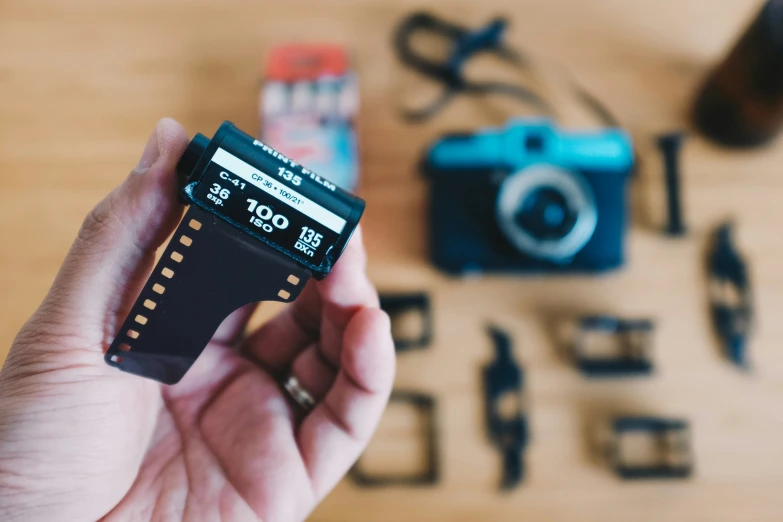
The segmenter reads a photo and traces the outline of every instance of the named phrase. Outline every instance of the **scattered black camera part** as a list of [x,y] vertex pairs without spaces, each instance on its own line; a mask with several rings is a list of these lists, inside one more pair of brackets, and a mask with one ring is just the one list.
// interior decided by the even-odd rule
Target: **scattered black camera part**
[[426,428],[425,439],[427,458],[427,467],[420,473],[409,475],[386,475],[375,473],[369,473],[363,470],[360,458],[351,469],[349,473],[350,478],[360,487],[413,486],[425,486],[438,484],[440,476],[440,464],[438,448],[437,417],[436,399],[432,395],[413,391],[394,391],[390,398],[390,403],[404,403],[416,408],[426,421]]
[[380,306],[390,317],[392,324],[402,315],[411,312],[418,312],[421,319],[422,329],[419,338],[394,337],[395,351],[404,352],[416,349],[425,349],[431,344],[433,335],[433,324],[432,311],[429,296],[425,293],[419,292],[417,293],[393,294],[380,294]]
[[[617,475],[624,480],[651,479],[679,479],[691,476],[693,469],[693,454],[691,444],[690,430],[688,422],[683,420],[643,416],[625,416],[616,418],[612,422],[612,438],[609,449],[609,461]],[[623,438],[630,436],[646,436],[651,438],[655,458],[648,462],[639,463],[631,456],[624,454]]]
[[[653,370],[653,363],[651,358],[652,336],[654,329],[654,324],[651,320],[643,319],[623,319],[613,316],[602,315],[584,317],[578,320],[576,335],[573,341],[573,357],[576,365],[587,377],[598,378],[640,376],[649,375]],[[596,334],[602,334],[608,337],[613,337],[619,351],[614,356],[592,356],[587,352],[586,338]]]
[[511,340],[508,334],[497,327],[489,326],[488,332],[494,342],[495,360],[483,369],[486,420],[489,436],[493,444],[501,451],[503,460],[503,470],[500,488],[504,490],[514,489],[525,478],[524,452],[529,440],[529,432],[528,419],[523,409],[522,396],[524,381],[523,369],[514,360]]
[[181,189],[180,198],[189,208],[105,355],[106,363],[126,372],[172,384],[180,380],[199,356],[224,318],[241,306],[258,301],[293,302],[311,277],[321,279],[328,275],[347,244],[364,210],[364,201],[339,188],[235,127],[231,122],[223,122],[211,140],[200,133],[193,138],[176,167]]
[[670,132],[658,136],[657,143],[663,155],[666,189],[668,221],[665,231],[668,236],[685,236],[686,230],[683,219],[681,196],[680,153],[685,136],[683,132]]
[[712,323],[721,342],[724,351],[729,360],[739,367],[748,368],[747,348],[754,317],[751,287],[745,260],[736,247],[733,240],[733,225],[727,222],[719,226],[712,234],[711,250],[708,257],[709,298]]

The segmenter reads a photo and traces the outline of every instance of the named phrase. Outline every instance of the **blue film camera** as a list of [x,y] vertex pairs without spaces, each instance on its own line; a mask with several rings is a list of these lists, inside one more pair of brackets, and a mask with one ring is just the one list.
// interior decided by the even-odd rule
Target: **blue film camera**
[[438,267],[452,273],[485,272],[589,272],[602,271],[622,266],[624,259],[623,244],[627,226],[627,181],[633,166],[633,147],[629,135],[618,128],[585,133],[564,133],[546,120],[517,120],[509,121],[505,128],[484,130],[474,134],[448,135],[434,144],[425,157],[423,167],[430,183],[430,240],[431,258]]

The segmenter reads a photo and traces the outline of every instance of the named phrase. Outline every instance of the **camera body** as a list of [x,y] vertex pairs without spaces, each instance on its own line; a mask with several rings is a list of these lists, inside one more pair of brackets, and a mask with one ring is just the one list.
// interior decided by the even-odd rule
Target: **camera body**
[[430,183],[430,256],[435,265],[449,273],[496,272],[544,273],[549,272],[598,272],[620,267],[624,261],[624,240],[627,228],[627,182],[633,167],[633,147],[629,135],[621,129],[574,133],[561,131],[547,120],[513,119],[504,128],[483,130],[474,134],[454,134],[443,137],[430,148],[423,162],[423,169]]

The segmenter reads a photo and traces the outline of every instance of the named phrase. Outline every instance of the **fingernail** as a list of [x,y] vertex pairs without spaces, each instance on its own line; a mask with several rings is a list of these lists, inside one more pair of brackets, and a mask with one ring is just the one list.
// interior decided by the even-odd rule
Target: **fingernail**
[[144,171],[150,168],[160,156],[160,150],[158,140],[158,129],[156,125],[155,130],[150,137],[147,143],[140,159],[136,170]]

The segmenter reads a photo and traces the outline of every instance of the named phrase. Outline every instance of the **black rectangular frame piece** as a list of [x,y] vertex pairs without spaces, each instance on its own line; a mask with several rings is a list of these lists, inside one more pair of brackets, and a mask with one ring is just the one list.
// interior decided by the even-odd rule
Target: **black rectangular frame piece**
[[394,391],[390,398],[390,403],[407,403],[416,408],[420,414],[424,416],[426,423],[425,441],[427,456],[427,467],[422,472],[409,475],[385,475],[377,473],[370,473],[364,470],[361,464],[361,458],[356,462],[349,472],[349,476],[355,484],[361,487],[416,486],[428,486],[437,484],[440,477],[440,461],[438,452],[437,412],[437,406],[436,399],[431,395],[419,392],[409,391]]
[[[655,327],[653,321],[646,319],[625,319],[608,315],[582,317],[578,322],[578,329],[573,344],[573,359],[578,369],[587,376],[593,378],[600,378],[642,376],[651,374],[654,368],[651,356],[652,335]],[[620,351],[616,356],[600,357],[590,357],[585,353],[583,345],[584,337],[590,332],[600,332],[616,338],[620,346]]]
[[422,319],[422,334],[417,338],[394,338],[395,351],[400,352],[426,348],[432,343],[433,333],[433,321],[431,305],[429,295],[423,292],[412,292],[410,293],[380,293],[380,306],[390,317],[391,321],[395,322],[395,317],[409,311],[415,311],[419,313]]
[[[610,449],[610,461],[617,475],[624,480],[651,479],[681,479],[690,477],[693,472],[693,456],[689,423],[685,420],[642,416],[626,416],[615,418],[612,423],[613,439]],[[630,433],[643,433],[654,439],[660,450],[661,460],[657,463],[646,465],[635,465],[624,462],[619,447],[621,438]]]

